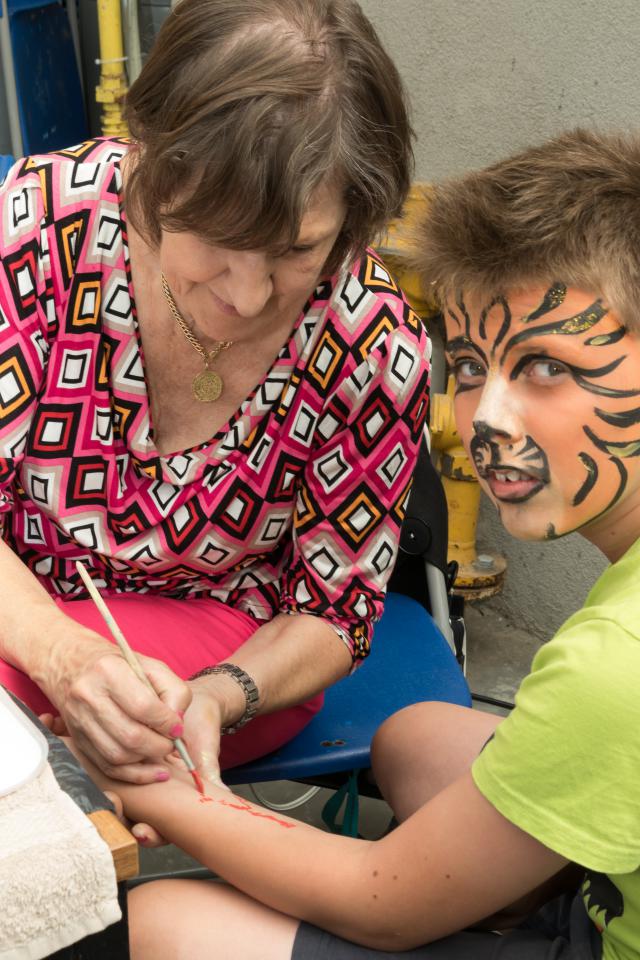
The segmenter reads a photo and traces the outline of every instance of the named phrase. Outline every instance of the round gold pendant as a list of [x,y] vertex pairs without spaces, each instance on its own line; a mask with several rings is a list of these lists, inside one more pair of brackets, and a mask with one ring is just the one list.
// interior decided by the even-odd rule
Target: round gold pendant
[[206,369],[197,375],[193,381],[192,387],[194,396],[198,401],[205,402],[211,402],[215,401],[220,397],[223,387],[223,383],[221,377],[213,371]]

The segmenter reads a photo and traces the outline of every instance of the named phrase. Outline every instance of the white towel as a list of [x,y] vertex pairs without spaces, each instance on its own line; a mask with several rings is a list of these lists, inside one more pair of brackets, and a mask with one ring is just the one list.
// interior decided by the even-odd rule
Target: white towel
[[38,960],[112,924],[121,918],[113,860],[109,849],[89,819],[59,787],[50,767],[47,763],[37,778],[0,799],[0,960]]

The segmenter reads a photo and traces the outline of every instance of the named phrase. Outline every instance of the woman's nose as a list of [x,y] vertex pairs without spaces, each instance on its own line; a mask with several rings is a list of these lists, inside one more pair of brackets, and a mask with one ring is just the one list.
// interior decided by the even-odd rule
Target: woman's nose
[[250,318],[259,315],[266,305],[273,292],[273,262],[266,254],[252,251],[229,251],[226,293],[229,302],[242,317]]
[[484,385],[478,406],[473,414],[473,429],[476,436],[484,442],[505,443],[512,443],[520,434],[522,430],[517,408],[517,403],[509,386],[501,376],[489,376]]

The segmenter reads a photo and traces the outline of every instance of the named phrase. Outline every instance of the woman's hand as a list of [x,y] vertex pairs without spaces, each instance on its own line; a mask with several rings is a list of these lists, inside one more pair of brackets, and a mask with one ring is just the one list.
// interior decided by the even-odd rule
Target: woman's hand
[[164,760],[173,750],[172,738],[183,735],[181,715],[189,705],[191,697],[190,687],[161,662],[144,656],[138,657],[157,694],[140,681],[113,644],[91,631],[70,623],[64,634],[52,639],[42,677],[35,678],[60,711],[64,726],[82,752],[105,774],[115,779],[137,783],[146,783],[169,778]]
[[192,694],[191,704],[185,715],[185,739],[191,757],[202,776],[211,783],[224,787],[220,775],[219,758],[221,743],[221,729],[237,721],[245,713],[246,701],[244,693],[238,683],[226,674],[213,674],[189,682]]

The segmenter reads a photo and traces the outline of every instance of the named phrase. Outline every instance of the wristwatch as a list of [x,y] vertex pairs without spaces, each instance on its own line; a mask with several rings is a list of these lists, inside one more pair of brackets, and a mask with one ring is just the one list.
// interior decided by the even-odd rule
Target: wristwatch
[[189,681],[213,674],[227,674],[241,686],[245,695],[246,704],[244,713],[235,723],[221,729],[222,734],[233,734],[242,728],[256,715],[259,703],[259,690],[253,679],[243,670],[235,664],[225,662],[212,666],[208,666],[200,670],[190,677]]

